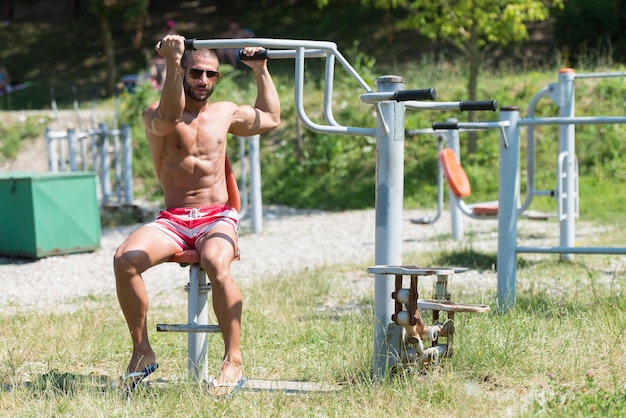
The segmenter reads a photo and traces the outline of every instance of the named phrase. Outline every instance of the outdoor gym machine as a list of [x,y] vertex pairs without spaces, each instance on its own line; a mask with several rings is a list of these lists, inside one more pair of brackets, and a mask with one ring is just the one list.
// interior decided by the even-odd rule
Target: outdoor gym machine
[[[458,123],[457,118],[451,118],[444,122],[454,129],[446,129],[444,124],[436,123],[437,129],[429,128],[406,130],[406,136],[426,134],[435,136],[438,140],[437,151],[438,158],[437,171],[437,210],[434,216],[410,219],[412,223],[425,225],[434,223],[440,218],[444,204],[444,184],[449,174],[444,175],[441,158],[442,153],[447,154],[446,150],[454,153],[456,164],[465,177],[464,171],[460,167],[460,145],[459,132],[474,131],[487,128],[480,123],[473,128],[455,129]],[[453,187],[449,187],[449,205],[452,237],[459,242],[464,236],[464,228],[463,217],[467,216],[476,219],[493,219],[497,214],[497,202],[487,202],[468,205],[463,201],[462,196],[458,196]],[[469,180],[466,186],[469,196]]]
[[[404,145],[404,113],[406,108],[426,110],[496,110],[496,101],[480,101],[425,103],[424,100],[434,100],[436,96],[435,89],[404,90],[404,78],[393,75],[380,76],[377,80],[377,92],[373,91],[342,55],[334,42],[320,41],[253,38],[252,39],[186,40],[186,47],[192,49],[207,49],[257,47],[267,48],[251,59],[295,59],[295,77],[294,100],[297,114],[304,126],[317,133],[328,134],[376,137],[375,257],[376,266],[402,266],[402,248]],[[404,359],[403,325],[391,319],[398,317],[396,310],[400,301],[394,301],[392,294],[397,291],[393,272],[383,273],[375,272],[374,341],[374,375],[378,378],[383,377],[387,371]],[[362,102],[374,105],[376,112],[376,126],[371,128],[339,125],[333,114],[332,103],[335,61],[339,63],[356,81],[365,92],[359,97]],[[305,62],[307,58],[325,58],[325,78],[323,107],[325,122],[321,124],[311,120],[303,107]],[[197,313],[201,313],[207,302],[206,292],[199,292]],[[189,358],[197,364],[206,361],[199,350],[197,358]],[[198,315],[195,320],[199,322],[206,320]],[[202,378],[196,368],[196,378]],[[188,338],[195,338],[191,332]],[[240,56],[243,60],[251,58]],[[447,269],[444,274],[451,274]],[[200,283],[201,288],[207,283]],[[414,319],[408,318],[409,323]]]
[[[574,81],[577,76],[573,70],[568,68],[560,71],[558,84],[549,86],[548,90],[541,91],[537,97],[549,95],[559,107],[559,117],[519,119],[519,111],[515,108],[503,108],[499,119],[511,125],[505,130],[508,137],[509,147],[505,149],[501,148],[501,159],[510,163],[506,170],[519,171],[519,126],[528,126],[531,134],[533,126],[546,125],[559,125],[559,152],[557,160],[557,180],[554,195],[557,201],[560,230],[560,246],[551,247],[517,246],[517,221],[516,212],[510,203],[506,208],[501,207],[499,218],[498,245],[498,297],[499,309],[506,310],[515,303],[517,253],[547,253],[560,254],[562,258],[569,259],[573,258],[573,254],[626,254],[626,248],[608,247],[585,247],[575,246],[575,219],[578,213],[578,166],[575,151],[575,125],[626,123],[626,117],[615,116],[609,117],[574,117]],[[509,177],[507,184],[499,183],[499,198],[501,202],[507,200],[516,204],[516,195],[512,195],[513,190],[519,190],[519,182],[515,186]],[[527,198],[521,209],[527,207],[534,194],[539,194],[532,185],[528,190]],[[605,73],[595,75],[589,74],[580,76],[585,78],[615,76]],[[501,164],[500,175],[504,172]],[[535,156],[529,155],[529,159]]]
[[[498,193],[498,205],[497,300],[499,310],[505,312],[515,303],[517,259],[517,253],[529,253],[560,254],[563,259],[571,259],[574,254],[626,254],[626,248],[614,247],[587,247],[575,246],[575,219],[578,215],[578,167],[575,151],[575,125],[626,123],[626,117],[620,116],[598,117],[574,117],[574,78],[581,78],[626,76],[626,73],[605,73],[576,75],[573,69],[566,68],[559,71],[559,82],[548,86],[535,95],[531,101],[528,119],[519,118],[519,109],[513,106],[501,107],[499,121],[479,123],[433,123],[433,129],[453,129],[498,128],[501,133]],[[557,201],[560,232],[560,245],[551,247],[517,246],[517,218],[530,204],[535,195],[552,195]],[[557,157],[557,176],[555,190],[539,191],[534,188],[534,126],[555,125],[559,126],[559,153]],[[526,198],[523,204],[519,203],[520,177],[520,150],[519,129],[524,126],[528,126],[528,184]],[[559,117],[534,118],[534,111],[538,100],[548,95],[559,106]]]

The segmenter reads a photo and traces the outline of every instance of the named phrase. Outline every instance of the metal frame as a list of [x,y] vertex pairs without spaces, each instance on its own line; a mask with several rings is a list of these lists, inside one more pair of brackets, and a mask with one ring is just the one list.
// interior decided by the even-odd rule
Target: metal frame
[[[262,230],[263,222],[262,199],[260,156],[260,135],[255,135],[250,137],[237,137],[239,142],[241,171],[240,184],[239,188],[240,192],[241,202],[240,219],[243,219],[250,212],[251,225],[253,233],[258,233]],[[248,185],[247,172],[245,163],[246,147],[246,142],[248,145],[248,154],[250,199],[248,199]]]
[[[188,361],[187,367],[191,378],[196,381],[208,381],[208,366],[207,362],[208,340],[207,333],[220,333],[220,325],[208,325],[209,310],[208,303],[208,294],[211,290],[211,285],[207,281],[207,276],[199,261],[199,255],[194,249],[182,254],[192,254],[189,265],[189,283],[185,286],[185,290],[188,294],[188,311],[186,324],[157,324],[157,331],[164,332],[187,332],[188,348]],[[182,266],[186,266],[185,260],[173,258],[172,262],[179,262]]]
[[[513,106],[500,108],[499,122],[473,123],[460,123],[452,125],[448,123],[433,124],[433,129],[467,129],[498,128],[501,132],[498,197],[499,206],[498,215],[497,286],[497,298],[498,308],[502,313],[507,311],[515,304],[516,290],[517,253],[532,253],[559,254],[562,259],[571,260],[574,254],[626,254],[626,247],[583,247],[575,246],[575,219],[578,215],[578,170],[575,149],[575,125],[626,123],[626,116],[588,117],[575,117],[574,80],[580,78],[624,77],[626,73],[595,73],[577,75],[573,69],[567,68],[559,72],[558,82],[540,90],[531,100],[528,118],[520,118],[518,108]],[[517,218],[530,204],[533,197],[538,195],[554,196],[557,200],[560,228],[560,244],[552,247],[517,246]],[[534,127],[543,125],[559,125],[559,152],[556,163],[557,169],[557,179],[555,189],[551,191],[540,191],[535,189],[534,176],[535,171],[534,156]],[[519,192],[520,188],[520,138],[519,129],[524,126],[528,127],[528,187],[524,203],[520,204]],[[534,118],[534,113],[538,100],[543,97],[550,97],[559,107],[559,117]]]
[[[133,200],[132,143],[131,130],[128,124],[122,125],[120,129],[109,129],[106,123],[100,122],[97,128],[92,128],[86,131],[78,131],[73,128],[69,128],[65,131],[55,131],[47,127],[45,135],[48,157],[48,168],[49,172],[79,171],[79,165],[78,150],[80,150],[81,171],[89,171],[86,140],[90,138],[91,158],[91,170],[95,172],[99,178],[101,199],[101,204],[107,204],[113,201],[119,204],[132,204]],[[115,190],[113,194],[111,182],[111,161],[110,154],[112,154],[115,183]],[[113,152],[110,153],[111,140],[113,143]]]
[[[483,123],[459,124],[457,118],[449,118],[444,124],[448,126],[454,127],[454,129],[431,128],[410,130],[405,135],[432,134],[438,137],[438,147],[437,152],[439,153],[442,148],[442,141],[445,140],[446,146],[454,151],[460,163],[461,158],[459,132],[467,132],[495,128],[501,128],[501,124]],[[462,199],[457,198],[453,191],[449,189],[448,196],[450,204],[449,207],[451,218],[451,232],[454,239],[460,242],[464,237],[464,228],[463,217],[467,216],[471,218],[483,220],[488,219],[495,219],[497,215],[478,215],[473,212],[473,204],[468,204]],[[421,224],[428,224],[436,222],[439,218],[443,205],[443,199],[444,177],[440,162],[438,160],[438,173],[437,212],[435,216],[430,218],[419,218],[410,220],[412,223]],[[485,204],[493,202],[482,202],[477,204]],[[458,128],[458,125],[467,126],[463,128]]]
[[[294,98],[298,117],[307,128],[318,133],[328,134],[376,137],[376,152],[375,261],[376,265],[400,265],[402,258],[402,242],[404,162],[404,113],[406,108],[422,110],[464,110],[495,109],[495,101],[483,102],[449,102],[425,103],[420,100],[434,100],[434,89],[404,91],[404,78],[393,75],[377,78],[377,92],[374,92],[342,55],[334,42],[260,38],[246,39],[190,40],[189,47],[198,49],[240,48],[254,46],[267,48],[267,59],[295,58],[295,79]],[[394,310],[394,302],[391,297],[394,287],[394,276],[387,274],[375,274],[374,297],[374,375],[380,379],[398,360],[396,355],[401,349],[400,337],[402,329],[391,320]],[[375,128],[343,126],[336,121],[332,111],[332,97],[334,77],[334,68],[337,61],[353,78],[365,93],[360,95],[361,102],[373,104],[377,113]],[[306,58],[322,58],[326,60],[325,73],[324,108],[325,124],[316,123],[309,118],[304,109],[304,62]]]

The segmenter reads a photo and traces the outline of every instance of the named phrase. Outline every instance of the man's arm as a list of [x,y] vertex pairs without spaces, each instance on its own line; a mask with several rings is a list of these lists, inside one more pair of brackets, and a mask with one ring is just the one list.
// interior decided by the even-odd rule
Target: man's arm
[[166,35],[157,45],[156,50],[158,54],[166,59],[166,75],[162,87],[160,100],[158,104],[147,107],[144,111],[143,115],[143,119],[145,130],[157,136],[164,136],[173,131],[176,125],[180,120],[185,104],[185,97],[182,82],[182,76],[181,59],[184,52],[184,37],[176,35]]
[[[257,85],[257,96],[254,108],[248,105],[240,106],[235,113],[231,127],[230,132],[236,135],[243,136],[248,136],[266,132],[277,127],[280,123],[280,100],[275,86],[267,67],[267,60],[244,60],[243,62],[251,68],[255,73]],[[251,56],[260,48],[244,48],[244,54]]]

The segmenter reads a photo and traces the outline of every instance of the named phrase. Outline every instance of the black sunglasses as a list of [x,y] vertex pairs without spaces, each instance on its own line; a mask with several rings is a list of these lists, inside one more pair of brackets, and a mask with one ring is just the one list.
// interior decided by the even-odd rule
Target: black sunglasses
[[203,76],[202,75],[206,73],[207,78],[211,79],[214,78],[219,77],[219,74],[220,75],[218,71],[208,70],[203,70],[195,68],[190,68],[192,69],[188,69],[189,74],[192,79],[199,79]]

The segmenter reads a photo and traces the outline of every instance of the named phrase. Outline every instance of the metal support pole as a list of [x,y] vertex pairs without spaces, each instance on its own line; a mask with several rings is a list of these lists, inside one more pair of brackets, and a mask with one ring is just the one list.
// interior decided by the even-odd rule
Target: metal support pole
[[[452,231],[453,238],[458,241],[462,240],[464,236],[463,214],[459,206],[458,201],[459,200],[455,195],[453,191],[449,187],[449,195]],[[454,129],[446,131],[446,138],[447,146],[453,150],[457,156],[460,163],[461,157],[459,136],[459,132],[457,129]],[[450,118],[446,121],[452,123],[457,123],[458,119],[454,118]]]
[[114,150],[114,166],[115,182],[116,200],[119,205],[121,202],[121,198],[122,190],[121,186],[122,180],[122,171],[120,153],[120,132],[116,127],[110,132],[113,138]]
[[108,204],[111,192],[110,173],[109,175],[110,165],[108,147],[108,129],[105,123],[99,123],[99,142],[100,166],[100,176],[102,195],[102,204]]
[[499,183],[498,200],[499,204],[498,217],[497,285],[497,297],[498,309],[502,312],[506,312],[515,302],[516,295],[517,241],[517,214],[518,202],[520,153],[519,142],[519,129],[518,125],[519,111],[517,107],[500,107],[500,121],[510,121],[509,126],[503,128],[501,135],[499,173]]
[[59,167],[61,172],[65,172],[66,170],[65,144],[64,143],[67,138],[67,134],[63,137],[59,137],[58,145],[59,155]]
[[45,137],[47,146],[48,154],[48,170],[51,172],[58,172],[58,160],[55,145],[55,138],[53,137],[51,129],[48,127],[45,131]]
[[[188,314],[188,324],[199,325],[208,325],[208,298],[207,293],[200,290],[207,285],[206,273],[201,268],[199,264],[195,263],[190,266],[189,275]],[[195,381],[199,382],[203,380],[208,381],[208,369],[207,360],[208,341],[206,332],[188,332],[188,369],[191,378]]]
[[67,138],[68,150],[69,160],[70,172],[74,172],[78,171],[77,164],[77,150],[76,143],[77,145],[76,136],[76,132],[74,128],[67,128]]
[[92,163],[91,171],[95,172],[97,177],[99,177],[99,173],[97,168],[98,166],[98,129],[91,129],[90,132],[91,143]]
[[80,143],[81,156],[82,170],[84,172],[88,171],[87,150],[85,142],[87,138],[87,134],[81,131],[79,139]]
[[[575,247],[575,224],[577,192],[576,156],[575,151],[575,124],[559,126],[559,158],[562,162],[557,169],[557,197],[559,210],[560,234],[560,247]],[[575,109],[574,80],[576,75],[573,69],[566,68],[559,71],[559,117],[574,117]],[[570,260],[574,259],[574,254],[561,254],[561,260]]]
[[132,147],[131,128],[127,123],[121,126],[121,134],[123,158],[124,193],[124,203],[129,205],[133,203],[134,198],[133,187],[132,153]]
[[[404,148],[404,106],[403,102],[387,101],[380,104],[380,112],[383,120],[389,128],[388,133],[381,122],[381,117],[377,118],[376,136],[377,140],[375,219],[375,265],[402,265],[403,180]],[[391,321],[391,316],[394,312],[394,302],[391,296],[395,288],[393,275],[375,274],[375,293],[374,356],[373,360],[374,374],[377,378],[382,378],[386,373],[388,368],[397,364],[401,356],[402,328]],[[404,86],[404,78],[390,75],[377,78],[377,89],[384,92],[402,90]]]
[[240,165],[241,169],[240,182],[239,190],[240,190],[241,207],[239,215],[241,220],[246,215],[249,207],[248,200],[248,185],[246,163],[246,137],[237,137],[239,144]]
[[248,138],[249,142],[249,156],[250,176],[251,206],[251,219],[252,229],[254,233],[261,232],[263,220],[262,211],[262,194],[261,179],[260,156],[260,135],[255,135]]

